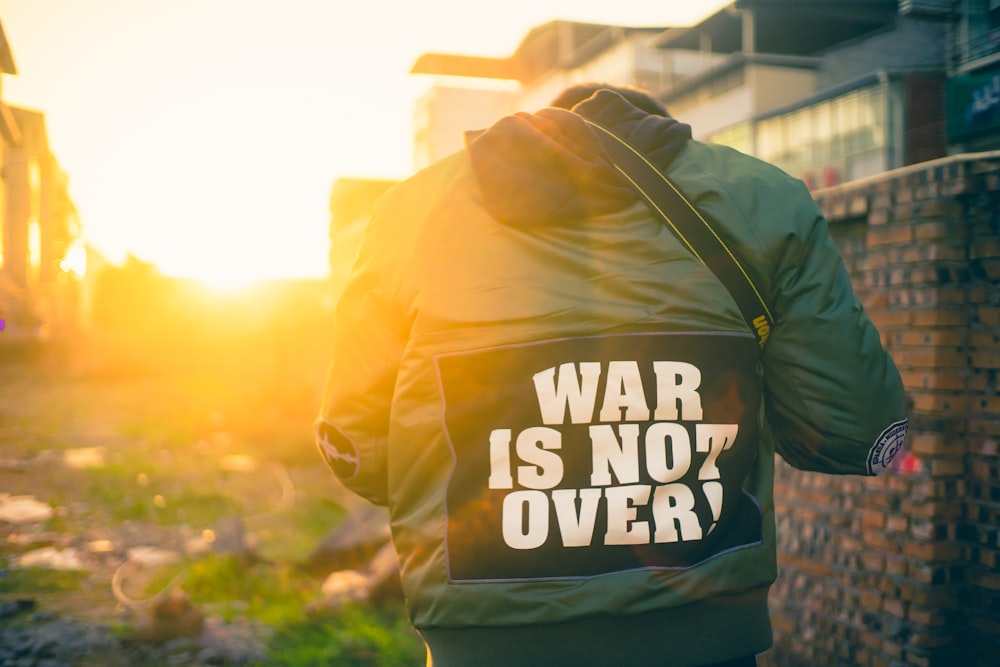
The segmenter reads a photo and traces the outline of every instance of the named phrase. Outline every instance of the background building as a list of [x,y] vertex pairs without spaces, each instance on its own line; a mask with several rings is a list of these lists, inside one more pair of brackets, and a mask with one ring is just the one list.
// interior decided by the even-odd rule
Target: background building
[[[603,26],[556,21],[532,30],[510,58],[498,59],[432,53],[419,57],[411,72],[434,75],[426,98],[438,101],[433,110],[417,105],[417,169],[459,147],[462,131],[481,126],[507,112],[541,108],[565,86],[587,80],[640,86],[654,92],[675,117],[690,124],[696,139],[726,144],[766,159],[817,188],[863,177],[947,154],[943,107],[947,12],[897,0],[741,0],[686,28],[639,28]],[[461,84],[455,77],[517,84],[496,104],[466,85],[467,98],[453,92]],[[476,105],[476,124],[462,124],[464,114],[448,107],[448,100],[462,106]],[[434,150],[426,140],[433,135],[446,151]],[[449,99],[441,100],[435,91],[447,87]]]
[[939,4],[948,11],[949,47],[947,63],[949,77],[947,88],[947,128],[949,141],[964,151],[990,150],[1000,145],[1000,54],[997,49],[1000,44],[1000,3],[995,0],[952,0],[925,4]]
[[814,189],[849,181],[947,154],[942,102],[945,77],[945,27],[941,14],[901,9],[896,0],[850,0],[834,3],[811,0],[740,0],[693,27],[665,32],[656,42],[664,49],[699,49],[711,53],[714,64],[659,94],[674,115],[690,123],[697,139],[730,145],[778,165]]
[[[81,240],[81,227],[78,215],[68,192],[68,180],[49,147],[44,116],[41,112],[5,105],[0,94],[0,149],[2,153],[0,177],[0,319],[4,320],[4,329],[0,334],[0,345],[21,340],[37,340],[71,333],[79,322],[81,303],[80,279],[85,272],[87,252]],[[10,48],[0,26],[0,73],[17,74]]]
[[484,128],[502,116],[517,111],[532,111],[542,108],[564,88],[572,83],[597,80],[610,81],[658,89],[667,70],[667,64],[662,54],[652,45],[651,38],[663,32],[664,28],[636,28],[554,20],[531,30],[512,55],[506,58],[489,58],[452,54],[430,53],[419,56],[410,73],[431,76],[427,91],[415,104],[414,168],[419,169],[462,147],[463,131]]

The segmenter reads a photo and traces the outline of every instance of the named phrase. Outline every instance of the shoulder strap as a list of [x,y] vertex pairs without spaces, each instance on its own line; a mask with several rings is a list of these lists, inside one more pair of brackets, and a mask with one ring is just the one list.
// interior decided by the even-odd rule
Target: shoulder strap
[[773,318],[764,300],[753,281],[735,254],[721,239],[710,224],[672,182],[631,145],[604,127],[584,118],[585,122],[594,130],[613,165],[696,258],[713,271],[733,296],[751,330],[755,332],[760,346],[764,345],[773,324]]

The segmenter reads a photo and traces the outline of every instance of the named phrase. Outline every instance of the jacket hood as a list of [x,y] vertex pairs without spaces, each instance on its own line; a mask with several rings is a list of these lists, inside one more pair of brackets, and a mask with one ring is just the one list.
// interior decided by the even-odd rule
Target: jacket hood
[[671,162],[691,137],[690,127],[672,118],[647,114],[613,91],[601,90],[571,110],[547,108],[531,114],[521,112],[503,118],[469,142],[468,151],[487,211],[496,219],[507,224],[525,227],[537,225],[567,223],[576,219],[612,213],[630,205],[638,198],[633,190],[608,161],[597,137],[583,119],[588,119],[611,131],[644,153],[656,165],[662,169]]

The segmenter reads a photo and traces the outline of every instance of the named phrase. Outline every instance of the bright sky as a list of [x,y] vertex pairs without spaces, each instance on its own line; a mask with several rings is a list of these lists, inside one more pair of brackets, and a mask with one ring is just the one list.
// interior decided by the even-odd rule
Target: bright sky
[[411,113],[414,96],[426,82],[408,72],[419,54],[430,51],[489,56],[509,56],[531,28],[554,19],[635,26],[692,24],[727,4],[729,0],[509,0],[487,4],[465,0],[0,0],[0,18],[19,74],[2,77],[3,101],[45,112],[51,149],[70,179],[70,192],[80,214],[86,239],[116,263],[129,252],[158,265],[164,273],[231,284],[262,278],[319,276],[327,274],[328,196],[332,182],[340,176],[398,178],[411,173]]

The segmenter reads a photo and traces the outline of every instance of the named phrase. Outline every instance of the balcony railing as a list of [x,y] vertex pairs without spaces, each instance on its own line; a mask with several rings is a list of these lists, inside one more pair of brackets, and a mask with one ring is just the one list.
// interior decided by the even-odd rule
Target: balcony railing
[[952,64],[954,68],[961,68],[972,63],[995,55],[1000,53],[1000,28],[995,28],[986,33],[964,41],[957,42],[952,57]]

